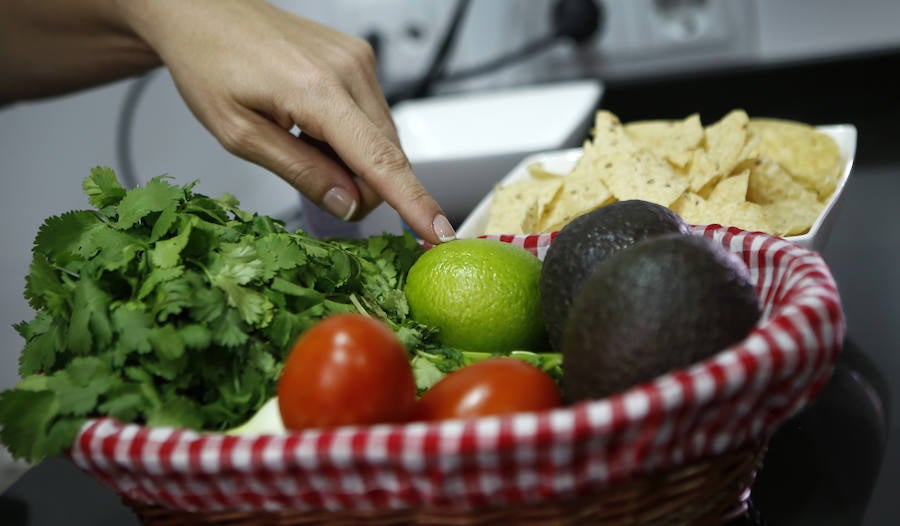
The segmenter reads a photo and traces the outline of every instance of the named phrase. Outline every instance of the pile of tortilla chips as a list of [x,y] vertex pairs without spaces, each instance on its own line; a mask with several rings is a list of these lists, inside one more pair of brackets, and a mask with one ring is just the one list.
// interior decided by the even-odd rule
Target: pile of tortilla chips
[[749,118],[744,110],[733,110],[717,122],[704,127],[697,113],[682,120],[655,120],[622,124],[614,114],[603,110],[597,112],[591,140],[585,141],[582,157],[569,174],[553,174],[536,165],[529,167],[530,179],[496,187],[492,196],[486,233],[505,234],[550,232],[559,230],[575,217],[617,200],[641,199],[669,207],[690,224],[720,224],[782,236],[800,235],[807,232],[821,212],[838,183],[842,168],[838,145],[831,137],[804,123],[774,119]]

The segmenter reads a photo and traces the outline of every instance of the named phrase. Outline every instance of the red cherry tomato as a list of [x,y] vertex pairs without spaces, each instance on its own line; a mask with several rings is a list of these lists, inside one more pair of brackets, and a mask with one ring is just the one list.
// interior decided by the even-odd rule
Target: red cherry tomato
[[326,318],[303,333],[294,344],[286,361],[277,389],[280,413],[285,427],[291,430],[407,421],[411,418],[416,400],[416,386],[408,356],[402,344],[393,332],[381,322],[358,314],[340,314]]
[[423,420],[439,420],[455,418],[466,418],[550,409],[561,406],[561,396],[558,388],[550,376],[534,366],[515,358],[498,357],[492,358],[463,367],[445,376],[422,395],[416,409],[416,418]]

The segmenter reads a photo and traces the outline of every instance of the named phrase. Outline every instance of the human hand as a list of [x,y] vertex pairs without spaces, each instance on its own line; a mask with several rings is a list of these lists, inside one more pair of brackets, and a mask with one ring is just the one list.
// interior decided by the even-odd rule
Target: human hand
[[[119,4],[128,25],[161,56],[190,110],[229,152],[271,170],[332,214],[343,219],[361,219],[384,199],[397,210],[408,225],[429,243],[453,240],[455,232],[437,203],[416,178],[403,151],[389,109],[376,78],[374,53],[366,42],[279,9],[261,0],[130,0]],[[295,124],[302,130],[300,141],[289,132]]]

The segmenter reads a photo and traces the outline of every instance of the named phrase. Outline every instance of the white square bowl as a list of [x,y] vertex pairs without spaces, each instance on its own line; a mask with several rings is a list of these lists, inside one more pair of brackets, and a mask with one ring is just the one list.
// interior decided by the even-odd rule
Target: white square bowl
[[391,110],[402,145],[418,178],[444,209],[451,221],[458,225],[484,196],[525,156],[539,152],[578,146],[587,134],[603,92],[603,86],[596,80],[573,81],[440,96],[399,103]]
[[[857,140],[857,128],[851,124],[819,125],[816,129],[832,137],[839,147],[842,169],[841,175],[834,191],[808,232],[802,235],[784,237],[811,250],[821,251],[827,241],[833,224],[835,208],[839,202],[845,186],[852,172]],[[550,172],[565,174],[572,170],[583,153],[582,148],[570,148],[530,155],[521,160],[498,184],[503,185],[508,183],[526,180],[531,177],[527,169],[529,165],[539,162]],[[458,237],[465,238],[476,237],[483,234],[487,225],[492,191],[489,191],[457,230]]]

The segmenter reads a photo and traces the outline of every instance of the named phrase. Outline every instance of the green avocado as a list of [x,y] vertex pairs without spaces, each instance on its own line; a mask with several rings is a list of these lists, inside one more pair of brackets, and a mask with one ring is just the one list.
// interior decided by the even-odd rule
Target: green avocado
[[641,200],[626,200],[608,204],[578,217],[561,229],[552,242],[545,256],[540,277],[540,286],[542,313],[551,346],[558,353],[561,349],[562,332],[575,292],[580,289],[582,283],[600,263],[615,253],[643,239],[669,233],[689,233],[689,227],[681,218],[667,207]]
[[748,270],[743,261],[719,244],[698,235],[669,234],[641,241],[607,259],[584,282],[574,300],[563,334],[563,369],[562,384],[565,398],[570,402],[587,399],[597,399],[619,392],[668,372],[698,363],[746,337],[760,318],[759,301]]

